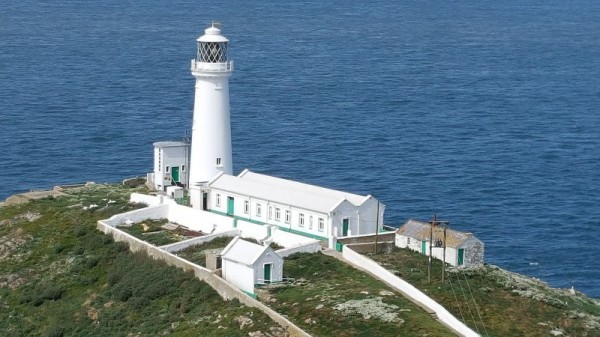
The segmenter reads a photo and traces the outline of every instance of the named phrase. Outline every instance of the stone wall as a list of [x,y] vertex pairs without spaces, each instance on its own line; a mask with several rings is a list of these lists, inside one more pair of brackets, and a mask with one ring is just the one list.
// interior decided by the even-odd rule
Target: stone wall
[[234,286],[214,274],[209,270],[163,250],[136,238],[108,224],[103,219],[97,222],[97,229],[113,237],[115,241],[128,242],[131,252],[143,252],[155,259],[164,261],[168,264],[184,270],[193,272],[195,277],[209,285],[225,300],[237,299],[245,305],[259,309],[280,325],[286,329],[290,336],[307,337],[311,336],[284,317],[262,303],[252,298]]

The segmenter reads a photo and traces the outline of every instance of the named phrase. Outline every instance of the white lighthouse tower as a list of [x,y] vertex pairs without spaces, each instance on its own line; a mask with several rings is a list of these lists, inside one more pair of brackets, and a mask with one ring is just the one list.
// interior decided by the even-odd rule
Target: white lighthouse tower
[[228,80],[233,70],[233,62],[227,59],[228,39],[221,35],[221,31],[213,22],[212,26],[205,30],[205,34],[197,39],[197,57],[191,61],[191,74],[196,78],[194,110],[193,116],[189,179],[190,193],[190,202],[193,208],[207,208],[205,188],[207,182],[221,172],[232,175],[232,156],[229,93]]

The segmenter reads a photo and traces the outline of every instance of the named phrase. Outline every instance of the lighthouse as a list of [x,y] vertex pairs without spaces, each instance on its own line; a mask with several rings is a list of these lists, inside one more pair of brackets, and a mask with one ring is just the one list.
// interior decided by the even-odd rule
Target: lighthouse
[[205,190],[207,182],[221,172],[232,175],[232,156],[229,93],[228,80],[233,71],[233,61],[228,60],[227,54],[228,48],[228,39],[223,36],[215,22],[205,30],[204,34],[197,39],[197,51],[196,58],[191,60],[191,72],[195,79],[195,94],[190,155],[189,179],[190,193],[190,202],[193,208],[207,208]]

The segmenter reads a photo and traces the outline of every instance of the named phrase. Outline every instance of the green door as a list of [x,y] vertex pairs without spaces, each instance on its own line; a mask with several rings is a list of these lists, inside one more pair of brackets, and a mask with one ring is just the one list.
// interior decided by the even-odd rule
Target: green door
[[458,248],[458,261],[457,263],[459,266],[464,264],[464,249],[460,248],[459,250]]
[[265,264],[264,267],[264,282],[266,283],[270,283],[271,279],[271,270],[272,264]]
[[234,213],[234,198],[232,197],[228,197],[227,211],[227,215],[233,215]]
[[427,254],[426,249],[426,241],[422,241],[422,254],[426,254],[425,255]]
[[175,166],[171,168],[171,173],[172,179],[174,182],[178,182],[180,181],[179,176],[179,167]]
[[344,237],[348,236],[349,220],[347,219],[343,219],[343,226],[342,233],[342,237]]

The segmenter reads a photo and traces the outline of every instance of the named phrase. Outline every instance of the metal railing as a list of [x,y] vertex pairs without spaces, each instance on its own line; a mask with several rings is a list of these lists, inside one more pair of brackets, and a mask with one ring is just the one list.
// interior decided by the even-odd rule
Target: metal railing
[[213,63],[201,62],[195,59],[191,59],[191,71],[214,72],[225,72],[234,70],[234,65],[233,61],[229,61],[221,63]]

